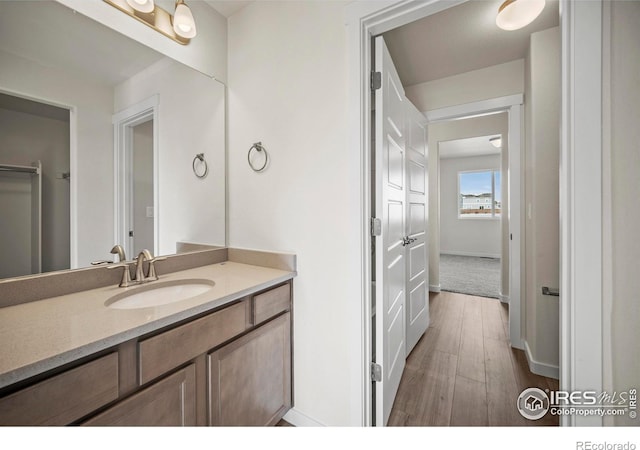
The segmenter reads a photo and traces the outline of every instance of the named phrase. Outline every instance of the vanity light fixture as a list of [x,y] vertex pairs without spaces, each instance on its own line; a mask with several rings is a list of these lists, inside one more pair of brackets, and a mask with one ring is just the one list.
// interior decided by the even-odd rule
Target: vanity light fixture
[[502,146],[502,140],[500,136],[497,137],[491,138],[490,137],[489,141],[493,146],[497,148],[501,148]]
[[102,0],[107,3],[182,45],[187,45],[190,41],[197,33],[195,21],[192,13],[189,7],[185,4],[183,0],[177,0],[175,6],[175,11],[173,16],[167,11],[155,4],[154,0]]
[[153,0],[127,0],[127,4],[133,8],[133,9],[142,13],[150,13],[154,11],[155,5]]
[[522,28],[529,24],[539,16],[545,6],[545,0],[507,0],[500,6],[496,20],[496,24],[499,28],[510,31]]
[[176,34],[184,38],[190,39],[196,36],[197,31],[192,13],[189,7],[185,4],[183,0],[177,0],[173,20],[173,28]]

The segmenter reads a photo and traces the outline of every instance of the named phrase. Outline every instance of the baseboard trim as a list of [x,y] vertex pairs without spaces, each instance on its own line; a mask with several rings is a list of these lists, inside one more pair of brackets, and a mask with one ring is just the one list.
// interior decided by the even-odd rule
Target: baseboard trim
[[487,258],[491,258],[500,259],[502,255],[498,254],[490,254],[480,253],[470,252],[448,251],[441,251],[440,254],[446,255],[461,256],[482,257]]
[[325,427],[325,425],[296,410],[295,408],[291,408],[284,416],[283,419],[291,424],[296,427]]
[[559,379],[559,366],[551,365],[544,363],[539,362],[533,359],[530,348],[526,340],[524,342],[524,349],[529,367],[532,373],[550,378]]
[[501,293],[498,294],[498,296],[499,300],[503,303],[509,303],[509,297],[508,295],[504,295]]
[[439,285],[429,285],[429,291],[432,292],[437,293],[441,292],[441,286]]

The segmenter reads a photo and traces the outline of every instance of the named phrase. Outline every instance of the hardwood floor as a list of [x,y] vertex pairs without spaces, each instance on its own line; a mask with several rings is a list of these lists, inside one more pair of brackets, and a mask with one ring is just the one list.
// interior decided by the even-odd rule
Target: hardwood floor
[[406,361],[406,366],[389,421],[390,426],[558,426],[558,417],[547,414],[544,418],[534,421],[524,419],[516,409],[516,400],[521,391],[529,387],[558,390],[558,381],[530,373],[524,351],[511,348],[508,342],[508,310],[506,305],[494,299],[444,292],[430,295],[431,324]]

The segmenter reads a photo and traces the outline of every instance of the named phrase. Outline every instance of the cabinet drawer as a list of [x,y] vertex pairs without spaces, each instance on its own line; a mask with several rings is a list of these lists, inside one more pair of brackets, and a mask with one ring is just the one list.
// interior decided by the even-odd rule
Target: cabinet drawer
[[0,425],[65,425],[77,420],[98,408],[118,398],[118,353],[113,353],[55,376],[10,395],[0,400]]
[[253,323],[258,324],[285,311],[289,310],[291,301],[291,289],[289,284],[284,285],[253,297]]
[[139,343],[140,383],[143,384],[202,354],[241,333],[246,329],[248,301],[244,301],[145,340]]
[[129,398],[108,409],[104,412],[84,423],[85,426],[196,426],[195,365],[190,365],[185,368],[145,389]]

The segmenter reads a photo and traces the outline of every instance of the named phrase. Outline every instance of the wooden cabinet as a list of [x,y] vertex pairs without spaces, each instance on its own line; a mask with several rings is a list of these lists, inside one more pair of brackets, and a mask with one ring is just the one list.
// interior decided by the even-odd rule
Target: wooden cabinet
[[118,360],[116,352],[108,355],[59,374],[0,399],[0,424],[12,426],[31,425],[63,425],[71,423],[114,400],[118,398]]
[[140,366],[139,375],[141,385],[196,357],[240,334],[246,330],[249,301],[244,301],[230,306],[224,309],[139,342],[139,356]]
[[20,390],[12,390],[0,399],[0,425],[61,425],[78,423],[89,426],[123,426],[268,425],[276,424],[292,405],[291,304],[291,281],[249,296],[209,313],[121,344],[109,353],[98,355],[90,362],[83,362],[68,370],[38,381]]
[[143,390],[83,423],[86,426],[192,426],[196,424],[195,366],[192,364]]
[[208,360],[210,385],[209,400],[210,409],[209,413],[210,425],[233,426],[249,426],[272,425],[278,422],[291,405],[291,354],[290,331],[290,314],[286,313],[233,342],[210,354]]

